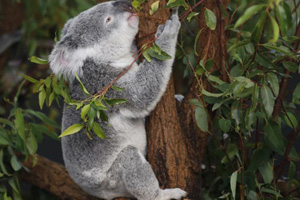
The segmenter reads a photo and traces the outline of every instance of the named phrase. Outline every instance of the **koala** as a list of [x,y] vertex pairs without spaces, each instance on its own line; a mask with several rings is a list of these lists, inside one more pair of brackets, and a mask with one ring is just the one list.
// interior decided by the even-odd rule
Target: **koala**
[[[177,37],[180,28],[180,24],[177,14],[173,14],[164,26],[160,25],[156,34],[156,44],[164,51],[171,55],[172,59],[164,61],[153,58],[151,62],[145,60],[140,63],[134,62],[134,56],[136,48],[134,40],[138,31],[139,17],[133,13],[131,2],[122,0],[101,3],[85,11],[68,21],[63,29],[61,39],[55,46],[49,58],[52,71],[58,75],[62,75],[70,80],[70,94],[72,99],[82,100],[88,97],[81,89],[79,83],[74,77],[76,72],[85,86],[91,94],[95,94],[109,84],[129,66],[133,63],[129,71],[113,85],[125,89],[121,92],[110,89],[104,95],[109,98],[117,98],[128,99],[126,103],[111,107],[107,110],[108,122],[97,120],[106,135],[106,140],[95,137],[90,141],[83,130],[75,134],[63,137],[62,142],[63,156],[66,167],[72,179],[85,191],[94,196],[105,199],[113,199],[117,197],[135,198],[141,200],[159,200],[180,199],[188,194],[179,188],[169,189],[160,189],[158,181],[150,165],[145,158],[146,152],[146,133],[143,118],[152,111],[165,91],[170,77],[174,60]],[[81,123],[80,110],[65,105],[63,110],[62,131],[76,123]]]

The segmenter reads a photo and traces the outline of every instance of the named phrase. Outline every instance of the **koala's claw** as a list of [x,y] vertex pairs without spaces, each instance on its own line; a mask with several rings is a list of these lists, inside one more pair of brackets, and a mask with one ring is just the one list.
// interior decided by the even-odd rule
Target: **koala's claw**
[[178,7],[174,7],[176,8],[172,8],[171,11],[172,15],[178,15]]
[[163,25],[159,25],[157,29],[157,31],[155,35],[156,38],[160,36],[163,31],[165,26]]

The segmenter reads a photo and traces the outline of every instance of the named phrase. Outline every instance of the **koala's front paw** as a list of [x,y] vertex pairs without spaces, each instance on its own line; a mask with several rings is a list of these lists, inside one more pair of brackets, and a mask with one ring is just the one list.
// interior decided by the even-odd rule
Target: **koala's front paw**
[[159,26],[155,36],[158,37],[164,37],[177,36],[179,30],[181,26],[181,24],[179,20],[178,14],[176,13],[174,14],[173,14],[169,20],[167,20],[165,25],[161,25]]
[[179,200],[182,199],[182,198],[187,196],[187,192],[184,191],[178,188],[173,188],[175,189],[167,189],[161,190],[160,189],[159,194],[155,200],[168,200],[175,199]]

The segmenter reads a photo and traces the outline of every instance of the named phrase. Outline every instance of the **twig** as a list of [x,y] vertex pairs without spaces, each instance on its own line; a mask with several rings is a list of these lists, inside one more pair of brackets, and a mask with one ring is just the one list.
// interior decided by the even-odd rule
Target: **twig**
[[197,7],[205,1],[206,0],[202,0],[197,3],[185,13],[181,16],[180,15],[180,20],[183,21],[184,21],[186,17],[187,17],[190,12],[191,12]]

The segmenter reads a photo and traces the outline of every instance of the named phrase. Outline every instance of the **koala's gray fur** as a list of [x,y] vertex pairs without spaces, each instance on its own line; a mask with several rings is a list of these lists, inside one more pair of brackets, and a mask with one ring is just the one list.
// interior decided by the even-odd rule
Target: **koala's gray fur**
[[[145,158],[146,148],[146,134],[143,119],[155,106],[165,91],[171,72],[172,64],[174,60],[177,37],[180,26],[178,15],[174,13],[164,26],[159,26],[156,36],[160,36],[156,42],[159,47],[174,58],[163,62],[152,57],[151,64],[145,60],[140,64],[135,63],[130,70],[114,84],[125,89],[121,92],[109,89],[105,97],[127,99],[128,102],[110,108],[107,113],[109,118],[109,122],[98,121],[108,139],[102,139],[95,137],[91,141],[83,131],[62,138],[62,145],[65,164],[70,175],[79,186],[91,195],[106,199],[112,199],[118,197],[132,197],[142,200],[158,200],[179,199],[187,194],[179,188],[161,190],[151,167]],[[130,2],[122,1],[113,1],[99,4],[68,21],[62,32],[62,38],[55,46],[50,56],[51,69],[57,74],[62,74],[70,79],[70,94],[73,99],[82,100],[88,97],[82,91],[78,82],[74,77],[75,73],[79,74],[82,82],[90,93],[94,94],[109,84],[134,61],[133,55],[136,48],[134,44],[134,38],[138,31],[138,17],[123,9],[130,9]],[[63,130],[76,123],[81,123],[80,112],[73,107],[65,106],[63,113]]]

